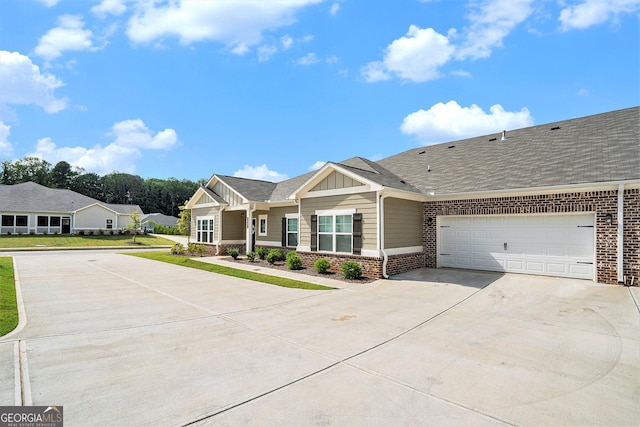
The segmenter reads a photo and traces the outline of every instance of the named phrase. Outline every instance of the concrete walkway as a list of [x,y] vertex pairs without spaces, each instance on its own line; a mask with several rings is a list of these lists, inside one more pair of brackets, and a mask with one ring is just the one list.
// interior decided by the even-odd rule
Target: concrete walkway
[[[341,426],[442,425],[640,425],[640,362],[640,315],[637,290],[574,280],[451,270],[420,270],[365,285],[346,285],[334,291],[310,291],[282,288],[104,251],[25,253],[15,255],[27,317],[25,328],[0,342],[0,405],[13,405],[17,396],[36,405],[64,405],[66,426],[227,425]],[[203,258],[210,263],[224,260]]]

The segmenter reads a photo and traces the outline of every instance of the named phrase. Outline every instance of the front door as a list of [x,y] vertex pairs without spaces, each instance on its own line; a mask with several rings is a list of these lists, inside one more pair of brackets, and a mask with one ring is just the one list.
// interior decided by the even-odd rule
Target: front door
[[62,220],[62,234],[70,234],[71,231],[70,226],[70,218],[68,217],[63,217]]
[[254,218],[252,219],[251,234],[251,243],[250,241],[248,247],[247,251],[252,251],[252,253],[255,249],[255,245],[256,225],[256,219]]

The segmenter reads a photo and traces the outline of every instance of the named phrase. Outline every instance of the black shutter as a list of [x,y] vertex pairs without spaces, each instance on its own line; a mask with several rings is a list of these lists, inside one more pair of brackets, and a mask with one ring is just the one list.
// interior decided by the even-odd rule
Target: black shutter
[[353,216],[353,254],[360,255],[362,246],[362,213],[354,213]]
[[317,215],[311,215],[311,243],[310,247],[311,251],[317,251],[317,231],[318,227],[317,220]]
[[281,245],[282,247],[286,247],[287,245],[287,224],[286,217],[283,217],[282,220],[282,224],[281,241]]

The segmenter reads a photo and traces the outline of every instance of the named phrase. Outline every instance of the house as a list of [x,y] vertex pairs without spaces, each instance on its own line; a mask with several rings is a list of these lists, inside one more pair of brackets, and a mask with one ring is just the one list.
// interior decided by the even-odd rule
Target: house
[[178,225],[178,218],[176,217],[166,215],[159,213],[151,213],[143,216],[141,220],[142,229],[148,229],[153,230],[154,226],[158,224],[167,227],[173,227]]
[[136,205],[107,204],[67,189],[52,189],[33,182],[26,182],[13,185],[0,185],[0,209],[1,221],[0,234],[76,234],[82,232],[92,233],[101,231],[108,232],[123,229],[131,222],[131,215],[135,212],[142,216],[142,210]]
[[251,251],[255,246],[278,247],[297,251],[307,268],[320,256],[331,262],[334,269],[347,260],[358,261],[368,277],[385,277],[421,267],[448,267],[579,278],[614,284],[640,277],[640,107],[616,111],[408,150],[376,162],[357,157],[336,163],[328,162],[318,170],[278,183],[246,179],[214,174],[205,186],[198,189],[186,206],[192,213],[192,235],[195,241],[206,244],[212,254],[223,254],[228,247]]

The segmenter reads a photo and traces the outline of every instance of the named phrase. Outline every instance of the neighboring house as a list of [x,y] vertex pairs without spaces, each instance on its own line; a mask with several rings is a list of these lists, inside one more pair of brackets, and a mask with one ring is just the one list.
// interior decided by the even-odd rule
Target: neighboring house
[[142,216],[142,210],[136,205],[107,204],[67,189],[52,189],[33,182],[26,182],[21,184],[9,185],[0,185],[0,209],[1,221],[0,234],[75,234],[81,232],[108,232],[126,228],[131,221],[131,215],[135,212]]
[[159,224],[168,227],[173,227],[178,225],[178,218],[176,217],[166,215],[159,213],[151,213],[143,216],[142,221],[142,229],[149,229],[153,230],[155,224]]
[[622,110],[409,150],[376,162],[357,157],[338,163],[329,162],[317,171],[276,183],[213,174],[205,187],[200,187],[186,205],[192,212],[192,237],[209,246],[212,253],[223,254],[227,247],[252,250],[256,245],[296,250],[308,268],[319,256],[329,260],[334,269],[346,260],[358,260],[369,277],[385,277],[421,267],[450,267],[589,279],[604,283],[620,283],[640,275],[640,107]]

